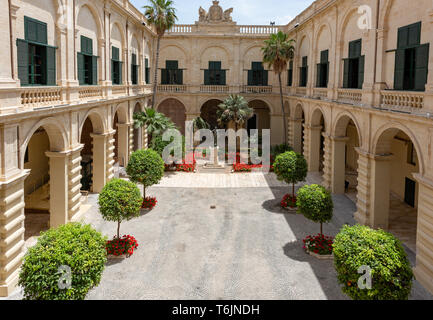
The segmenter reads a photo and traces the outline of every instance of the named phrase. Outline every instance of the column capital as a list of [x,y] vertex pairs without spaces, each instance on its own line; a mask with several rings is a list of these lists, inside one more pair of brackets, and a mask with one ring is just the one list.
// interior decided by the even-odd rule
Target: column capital
[[306,129],[308,129],[312,131],[321,131],[323,128],[323,126],[314,126],[309,124],[305,124],[302,126]]
[[71,153],[71,151],[64,151],[56,152],[48,151],[44,154],[49,158],[67,158]]
[[116,130],[111,131],[106,133],[101,134],[91,133],[90,135],[92,138],[99,139],[105,138],[113,135],[116,133]]
[[134,124],[132,123],[117,123],[117,127],[119,128],[123,128],[132,126]]
[[354,147],[355,151],[360,155],[366,157],[375,161],[390,161],[393,159],[394,155],[392,154],[375,154],[358,147]]
[[333,136],[325,132],[321,134],[323,135],[322,136],[334,142],[346,142],[350,140],[350,138],[348,137],[337,136]]

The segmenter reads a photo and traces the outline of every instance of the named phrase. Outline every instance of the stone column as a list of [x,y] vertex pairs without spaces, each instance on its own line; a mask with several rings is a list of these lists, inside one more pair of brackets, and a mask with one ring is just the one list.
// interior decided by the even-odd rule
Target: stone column
[[91,136],[93,139],[93,183],[92,188],[94,193],[100,193],[105,185],[107,180],[107,176],[106,172],[107,166],[107,134],[93,134],[92,132]]
[[123,124],[119,123],[117,124],[118,132],[118,151],[119,165],[125,167],[126,167],[129,161],[130,147],[130,128],[132,127],[130,123],[127,123]]
[[370,213],[371,187],[371,165],[372,167],[371,159],[371,155],[366,151],[360,148],[355,148],[358,154],[358,176],[357,199],[357,211],[355,214],[355,220],[359,223],[363,225],[369,225],[370,217]]
[[69,197],[68,188],[68,176],[69,152],[46,152],[46,156],[49,158],[50,178],[50,227],[55,228],[65,224],[68,222]]
[[114,151],[115,147],[114,144],[115,142],[114,135],[116,131],[112,131],[107,134],[106,143],[106,163],[105,170],[106,170],[105,174],[106,178],[106,182],[108,182],[114,178],[114,162],[115,164],[114,155]]
[[345,148],[348,137],[335,137],[324,133],[323,135],[325,138],[325,148],[324,171],[324,181],[325,187],[329,188],[334,194],[345,194],[345,154],[346,156]]
[[368,105],[372,105],[374,100],[373,94],[374,82],[374,70],[376,62],[376,54],[375,56],[376,48],[376,30],[374,29],[364,31],[362,39],[362,47],[364,54],[365,58],[364,75],[364,79],[362,97],[362,103]]
[[414,271],[417,279],[422,285],[432,293],[433,293],[433,266],[432,262],[433,252],[433,223],[432,225],[433,217],[433,180],[418,174],[413,174],[419,185],[418,219],[417,236],[417,260],[416,267]]
[[0,33],[0,41],[2,45],[1,55],[2,61],[0,65],[0,87],[15,87],[17,82],[13,79],[14,61],[12,61],[11,52],[14,48],[11,48],[10,34],[10,30],[9,9],[9,5],[8,0],[0,0],[0,7],[2,14],[0,17],[0,24],[2,27]]
[[272,128],[271,135],[271,145],[278,145],[284,143],[284,127],[282,122],[283,118],[281,114],[277,115],[275,114],[271,114],[270,119],[271,117],[271,125],[270,127]]
[[69,159],[68,164],[68,170],[69,174],[68,179],[69,197],[68,208],[68,219],[72,220],[76,218],[80,210],[81,204],[81,178],[82,180],[81,169],[82,169],[81,164],[82,157],[81,156],[81,150],[83,149],[83,145],[79,145],[79,146],[72,150],[71,150]]
[[302,138],[303,140],[302,131],[302,119],[289,118],[289,123],[289,144],[293,149],[295,152],[303,154],[302,145]]
[[[58,59],[57,68],[57,85],[62,86],[67,86],[68,82],[67,66],[67,26],[63,24],[57,23],[56,28],[57,32],[58,46],[57,55]],[[61,93],[64,94],[62,101],[66,101],[67,97],[65,93]]]
[[310,172],[319,172],[320,166],[320,152],[321,132],[323,128],[322,126],[304,126],[306,131],[306,137],[308,137],[308,143],[306,143],[306,147],[308,144],[308,149],[305,150],[306,154],[306,158],[308,163],[308,167]]
[[24,200],[24,181],[29,174],[29,170],[23,170],[15,176],[4,180],[0,179],[0,297],[8,297],[17,287],[19,270],[24,254],[23,250],[24,246],[24,219],[25,221],[24,209],[25,205]]
[[332,172],[333,168],[332,166],[333,148],[333,144],[331,138],[331,136],[325,133],[321,134],[323,135],[325,139],[324,146],[324,167],[323,184],[326,189],[331,190],[332,188]]

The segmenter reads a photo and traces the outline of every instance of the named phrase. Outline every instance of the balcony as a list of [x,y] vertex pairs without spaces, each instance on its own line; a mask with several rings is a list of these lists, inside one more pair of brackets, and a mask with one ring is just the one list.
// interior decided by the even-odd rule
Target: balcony
[[424,105],[424,92],[399,91],[395,91],[383,90],[381,93],[381,108],[393,110],[403,111],[410,112],[415,112],[421,109],[423,109]]
[[116,85],[112,86],[88,86],[66,87],[22,87],[16,89],[20,97],[21,107],[28,108],[40,108],[52,106],[58,106],[78,102],[84,102],[102,99],[114,99],[120,97],[147,94],[151,94],[151,85],[136,85],[132,86],[124,85]]
[[360,89],[344,89],[340,88],[337,92],[337,97],[338,101],[345,103],[354,104],[360,104],[362,100],[362,90]]
[[157,90],[158,92],[163,93],[183,93],[187,92],[187,86],[185,85],[158,85]]
[[273,87],[271,86],[243,86],[242,91],[243,93],[252,94],[272,94],[273,92]]
[[226,85],[201,85],[200,88],[200,92],[203,93],[229,93],[230,91],[230,87]]
[[327,88],[314,88],[313,91],[313,97],[317,99],[325,99],[327,98],[328,90]]

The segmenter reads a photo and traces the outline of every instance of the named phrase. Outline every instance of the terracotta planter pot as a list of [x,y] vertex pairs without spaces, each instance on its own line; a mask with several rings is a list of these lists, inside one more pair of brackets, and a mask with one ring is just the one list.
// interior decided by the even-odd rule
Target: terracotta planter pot
[[111,255],[107,255],[107,258],[113,260],[123,260],[127,258],[129,256],[126,254],[124,254],[119,256]]
[[333,254],[327,255],[323,255],[317,254],[313,252],[310,252],[307,248],[306,252],[310,255],[320,260],[334,260],[334,256]]
[[290,213],[297,213],[298,209],[297,207],[282,207],[282,208]]

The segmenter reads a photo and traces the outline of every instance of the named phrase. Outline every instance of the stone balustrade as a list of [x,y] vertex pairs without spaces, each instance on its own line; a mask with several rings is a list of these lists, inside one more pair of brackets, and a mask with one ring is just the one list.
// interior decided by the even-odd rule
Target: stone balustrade
[[337,97],[338,101],[346,103],[357,104],[361,103],[362,99],[362,90],[358,89],[341,89],[341,88],[336,91],[338,92]]
[[273,93],[273,87],[271,86],[243,86],[242,92],[244,93],[253,94],[269,94]]
[[385,90],[381,92],[381,108],[412,111],[415,109],[422,109],[424,106],[424,92],[396,91]]
[[230,88],[229,86],[219,85],[201,85],[200,88],[200,92],[203,93],[228,93],[230,92]]
[[314,98],[318,98],[322,99],[327,98],[327,88],[314,88],[313,91],[313,96]]
[[34,87],[30,88],[24,88],[21,92],[21,102],[22,106],[42,106],[60,104],[62,101],[62,88],[58,87]]
[[182,93],[187,92],[187,86],[185,85],[158,85],[157,90],[159,91],[157,92],[172,93]]
[[301,96],[305,96],[303,97],[307,96],[307,88],[305,87],[297,87],[295,93],[295,94]]

